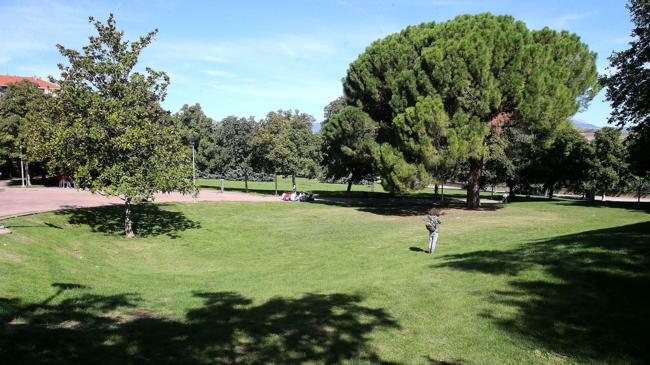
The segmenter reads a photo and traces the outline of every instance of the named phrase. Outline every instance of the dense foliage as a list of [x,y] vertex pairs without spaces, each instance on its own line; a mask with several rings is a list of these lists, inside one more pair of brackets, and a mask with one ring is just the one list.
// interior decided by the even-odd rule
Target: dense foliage
[[321,131],[323,142],[322,146],[323,156],[323,163],[326,168],[326,174],[328,178],[338,179],[347,178],[349,192],[352,184],[360,181],[372,174],[373,158],[373,150],[377,127],[375,122],[364,112],[358,108],[350,106],[346,106],[329,118],[323,123]]
[[112,14],[105,24],[90,18],[99,34],[89,37],[89,43],[81,52],[58,45],[60,53],[68,59],[68,65],[60,65],[61,77],[57,82],[61,87],[51,111],[56,122],[50,132],[46,148],[51,158],[51,166],[54,171],[60,171],[72,177],[80,187],[124,199],[126,208],[125,233],[129,236],[134,235],[130,214],[130,205],[153,197],[153,193],[175,191],[188,192],[192,190],[189,147],[182,143],[182,136],[168,112],[161,108],[160,103],[164,98],[169,79],[165,73],[146,68],[146,73],[134,72],[140,53],[152,40],[157,31],[151,32],[133,42],[124,40],[122,31],[117,30]]
[[622,139],[620,130],[615,128],[605,127],[595,133],[595,138],[593,142],[594,152],[588,179],[586,180],[584,189],[592,198],[595,194],[602,195],[604,200],[605,195],[614,192],[620,191],[625,182],[627,170],[626,159],[626,150]]
[[428,23],[411,27],[371,44],[361,56],[351,64],[344,82],[344,89],[348,102],[361,108],[379,125],[376,141],[378,145],[375,163],[385,187],[395,192],[422,187],[430,181],[429,170],[445,158],[446,149],[466,160],[470,169],[468,180],[468,207],[479,206],[478,191],[490,134],[497,134],[505,127],[514,126],[534,132],[539,140],[549,137],[560,122],[577,112],[580,106],[592,98],[597,90],[595,56],[577,35],[545,28],[537,31],[528,30],[524,24],[508,16],[481,14],[460,16],[444,23]]
[[314,119],[311,115],[297,111],[285,110],[279,110],[275,112],[269,112],[266,117],[260,123],[258,131],[252,141],[252,157],[253,165],[257,170],[269,173],[291,175],[293,179],[298,174],[305,176],[316,176],[320,159],[320,137],[312,132]]
[[47,125],[48,121],[47,104],[49,95],[44,95],[33,82],[22,81],[10,85],[0,99],[0,166],[2,161],[12,161],[20,158],[24,163],[27,186],[31,184],[29,169],[30,162],[42,161],[44,157],[38,147],[41,142],[39,131]]
[[174,114],[174,118],[179,125],[182,136],[182,143],[187,146],[194,144],[196,155],[196,166],[199,171],[204,172],[210,168],[211,160],[214,153],[214,147],[213,120],[204,113],[199,103],[189,106],[184,104],[179,111]]
[[602,77],[602,81],[607,87],[606,99],[611,102],[613,111],[609,120],[621,126],[632,126],[632,132],[629,141],[631,163],[635,172],[640,175],[646,175],[650,173],[650,56],[650,0],[631,0],[628,5],[635,28],[631,31],[633,39],[629,44],[629,48],[621,52],[614,52],[609,59],[612,75]]
[[214,134],[214,158],[211,171],[221,176],[227,175],[231,176],[235,176],[244,180],[245,187],[245,191],[248,192],[248,181],[250,176],[253,172],[252,166],[253,138],[256,134],[258,125],[253,117],[246,118],[242,118],[234,116],[229,116],[225,118],[216,126]]

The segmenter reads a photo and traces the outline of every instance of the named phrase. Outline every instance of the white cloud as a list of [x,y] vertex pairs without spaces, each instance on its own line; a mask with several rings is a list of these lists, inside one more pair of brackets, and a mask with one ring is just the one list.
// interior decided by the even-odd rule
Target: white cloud
[[227,61],[226,60],[225,58],[216,56],[209,55],[207,56],[201,56],[199,59],[203,61],[219,63],[223,63]]
[[567,14],[554,19],[551,22],[551,28],[564,28],[574,23],[593,16],[597,14],[593,12],[577,13]]
[[229,72],[224,71],[220,70],[211,69],[209,70],[205,70],[202,72],[208,75],[218,77],[222,77],[233,78],[235,75]]

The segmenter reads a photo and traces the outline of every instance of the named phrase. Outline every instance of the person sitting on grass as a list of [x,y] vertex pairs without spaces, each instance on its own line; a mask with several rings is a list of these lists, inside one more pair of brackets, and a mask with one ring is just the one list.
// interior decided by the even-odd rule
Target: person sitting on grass
[[432,208],[427,216],[425,225],[429,233],[429,242],[428,251],[431,255],[434,253],[439,234],[440,225],[442,221],[440,217],[445,213],[443,211],[437,208]]

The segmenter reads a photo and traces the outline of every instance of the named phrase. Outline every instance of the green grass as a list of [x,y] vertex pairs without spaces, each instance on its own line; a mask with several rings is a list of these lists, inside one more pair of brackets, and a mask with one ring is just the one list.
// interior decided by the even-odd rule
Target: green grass
[[[311,192],[322,197],[341,197],[345,196],[358,197],[385,197],[389,195],[379,183],[375,183],[373,188],[369,185],[352,185],[351,193],[347,193],[347,184],[323,183],[315,179],[300,178],[296,178],[296,185],[298,190]],[[261,194],[273,194],[275,191],[275,183],[272,181],[251,181],[249,184],[249,192]],[[227,191],[244,191],[245,186],[243,181],[224,180],[224,189]],[[207,188],[220,189],[221,183],[220,179],[198,179],[196,184],[203,188]],[[291,191],[292,186],[290,177],[278,177],[278,193]],[[428,188],[423,190],[401,195],[413,197],[433,198],[433,189]],[[444,191],[445,197],[464,199],[465,195],[465,191],[456,189],[447,189]],[[490,198],[490,192],[482,192],[482,198]],[[500,199],[499,195],[495,193],[496,199]]]
[[2,363],[107,364],[341,363],[470,364],[640,364],[649,362],[650,292],[650,212],[633,204],[590,204],[574,201],[535,201],[514,203],[499,209],[478,211],[448,210],[435,256],[423,253],[427,240],[423,216],[428,206],[406,203],[399,205],[279,203],[214,203],[145,205],[138,211],[138,239],[120,237],[121,210],[117,207],[72,210],[3,220],[15,233],[0,236],[0,357]]
[[[330,195],[345,192],[347,188],[347,184],[322,183],[315,179],[296,178],[297,189],[301,191],[308,191],[320,194]],[[249,191],[261,194],[274,194],[275,184],[273,181],[249,181]],[[224,180],[224,186],[225,190],[232,191],[244,191],[245,186],[243,181]],[[221,185],[220,179],[198,179],[197,184],[203,188],[212,188],[219,189]],[[291,177],[282,177],[278,176],[278,189],[279,193],[292,190]],[[365,192],[369,193],[373,191],[370,185],[353,185],[352,191],[357,194]],[[380,193],[384,192],[380,184],[374,184],[374,191]]]

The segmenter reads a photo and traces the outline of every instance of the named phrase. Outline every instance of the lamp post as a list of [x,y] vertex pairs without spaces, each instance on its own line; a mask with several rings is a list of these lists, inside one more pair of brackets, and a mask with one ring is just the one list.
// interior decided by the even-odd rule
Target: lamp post
[[25,187],[24,167],[24,165],[22,157],[22,147],[19,147],[20,155],[20,161],[21,179],[21,187]]
[[193,136],[190,138],[192,149],[192,173],[193,189],[193,193],[192,195],[195,200],[197,195],[196,187],[195,158],[195,145],[199,137]]

